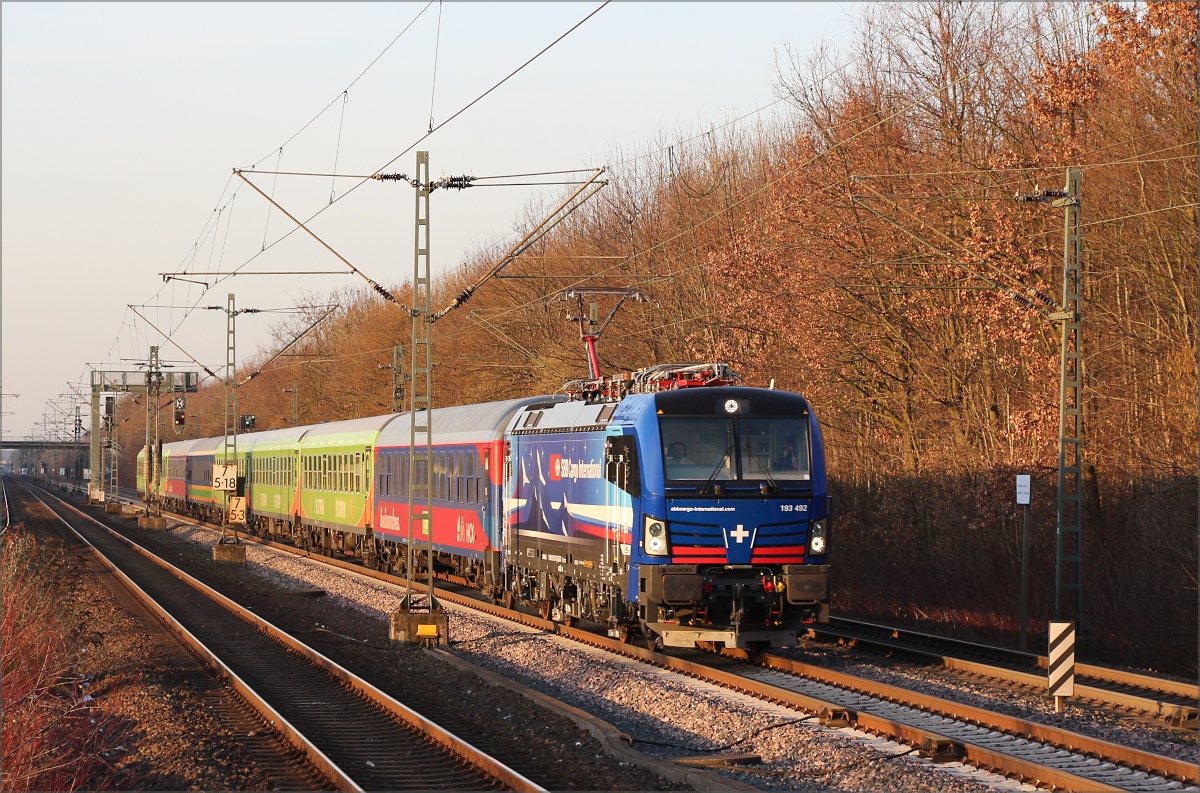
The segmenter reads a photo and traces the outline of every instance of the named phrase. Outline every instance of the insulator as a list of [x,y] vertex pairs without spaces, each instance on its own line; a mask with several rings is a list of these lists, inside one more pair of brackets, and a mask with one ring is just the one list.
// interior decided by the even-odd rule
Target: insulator
[[376,174],[374,178],[381,181],[408,181],[407,175],[402,173],[393,173],[391,174]]
[[396,303],[397,301],[392,293],[376,282],[372,281],[371,283],[371,287],[386,300],[390,302]]
[[475,179],[475,176],[465,175],[445,177],[440,181],[440,186],[447,188],[462,190],[470,186]]

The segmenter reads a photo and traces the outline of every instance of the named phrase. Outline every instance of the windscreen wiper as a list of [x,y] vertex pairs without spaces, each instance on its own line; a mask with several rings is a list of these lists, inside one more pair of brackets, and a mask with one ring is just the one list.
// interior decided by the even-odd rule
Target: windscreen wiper
[[764,466],[758,457],[753,451],[749,442],[747,442],[745,449],[749,456],[752,462],[756,463],[760,468],[771,488],[777,493],[781,490],[778,484],[768,470],[769,466]]
[[734,447],[732,442],[730,442],[724,454],[719,460],[703,486],[699,489],[699,494],[703,495],[708,493],[727,458],[730,458]]

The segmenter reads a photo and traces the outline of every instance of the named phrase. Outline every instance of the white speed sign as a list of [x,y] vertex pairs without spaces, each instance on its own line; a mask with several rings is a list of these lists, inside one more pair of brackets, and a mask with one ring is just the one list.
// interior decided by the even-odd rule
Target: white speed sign
[[212,489],[218,491],[235,491],[237,488],[237,465],[213,465],[213,478]]

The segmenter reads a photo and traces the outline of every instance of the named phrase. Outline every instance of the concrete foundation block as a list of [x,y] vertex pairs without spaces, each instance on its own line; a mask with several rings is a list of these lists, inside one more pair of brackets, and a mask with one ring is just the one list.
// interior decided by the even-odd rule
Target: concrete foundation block
[[160,516],[142,516],[138,518],[138,527],[142,529],[153,529],[160,530],[166,528],[166,519]]
[[391,641],[395,643],[418,644],[434,647],[447,647],[449,643],[449,634],[448,613],[443,609],[438,609],[431,612],[413,612],[399,609],[392,613],[390,632]]
[[219,543],[213,547],[213,558],[215,562],[239,563],[243,565],[246,561],[246,545],[242,544],[229,544]]

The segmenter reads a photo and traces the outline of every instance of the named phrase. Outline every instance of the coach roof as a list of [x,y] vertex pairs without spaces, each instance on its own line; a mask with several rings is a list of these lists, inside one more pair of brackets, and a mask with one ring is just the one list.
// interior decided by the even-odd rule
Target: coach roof
[[[483,442],[500,439],[512,415],[522,408],[531,405],[552,403],[565,400],[565,396],[541,396],[444,408],[436,408],[433,412],[432,431],[434,444]],[[392,447],[409,445],[410,437],[409,415],[405,413],[380,433],[377,445]]]

